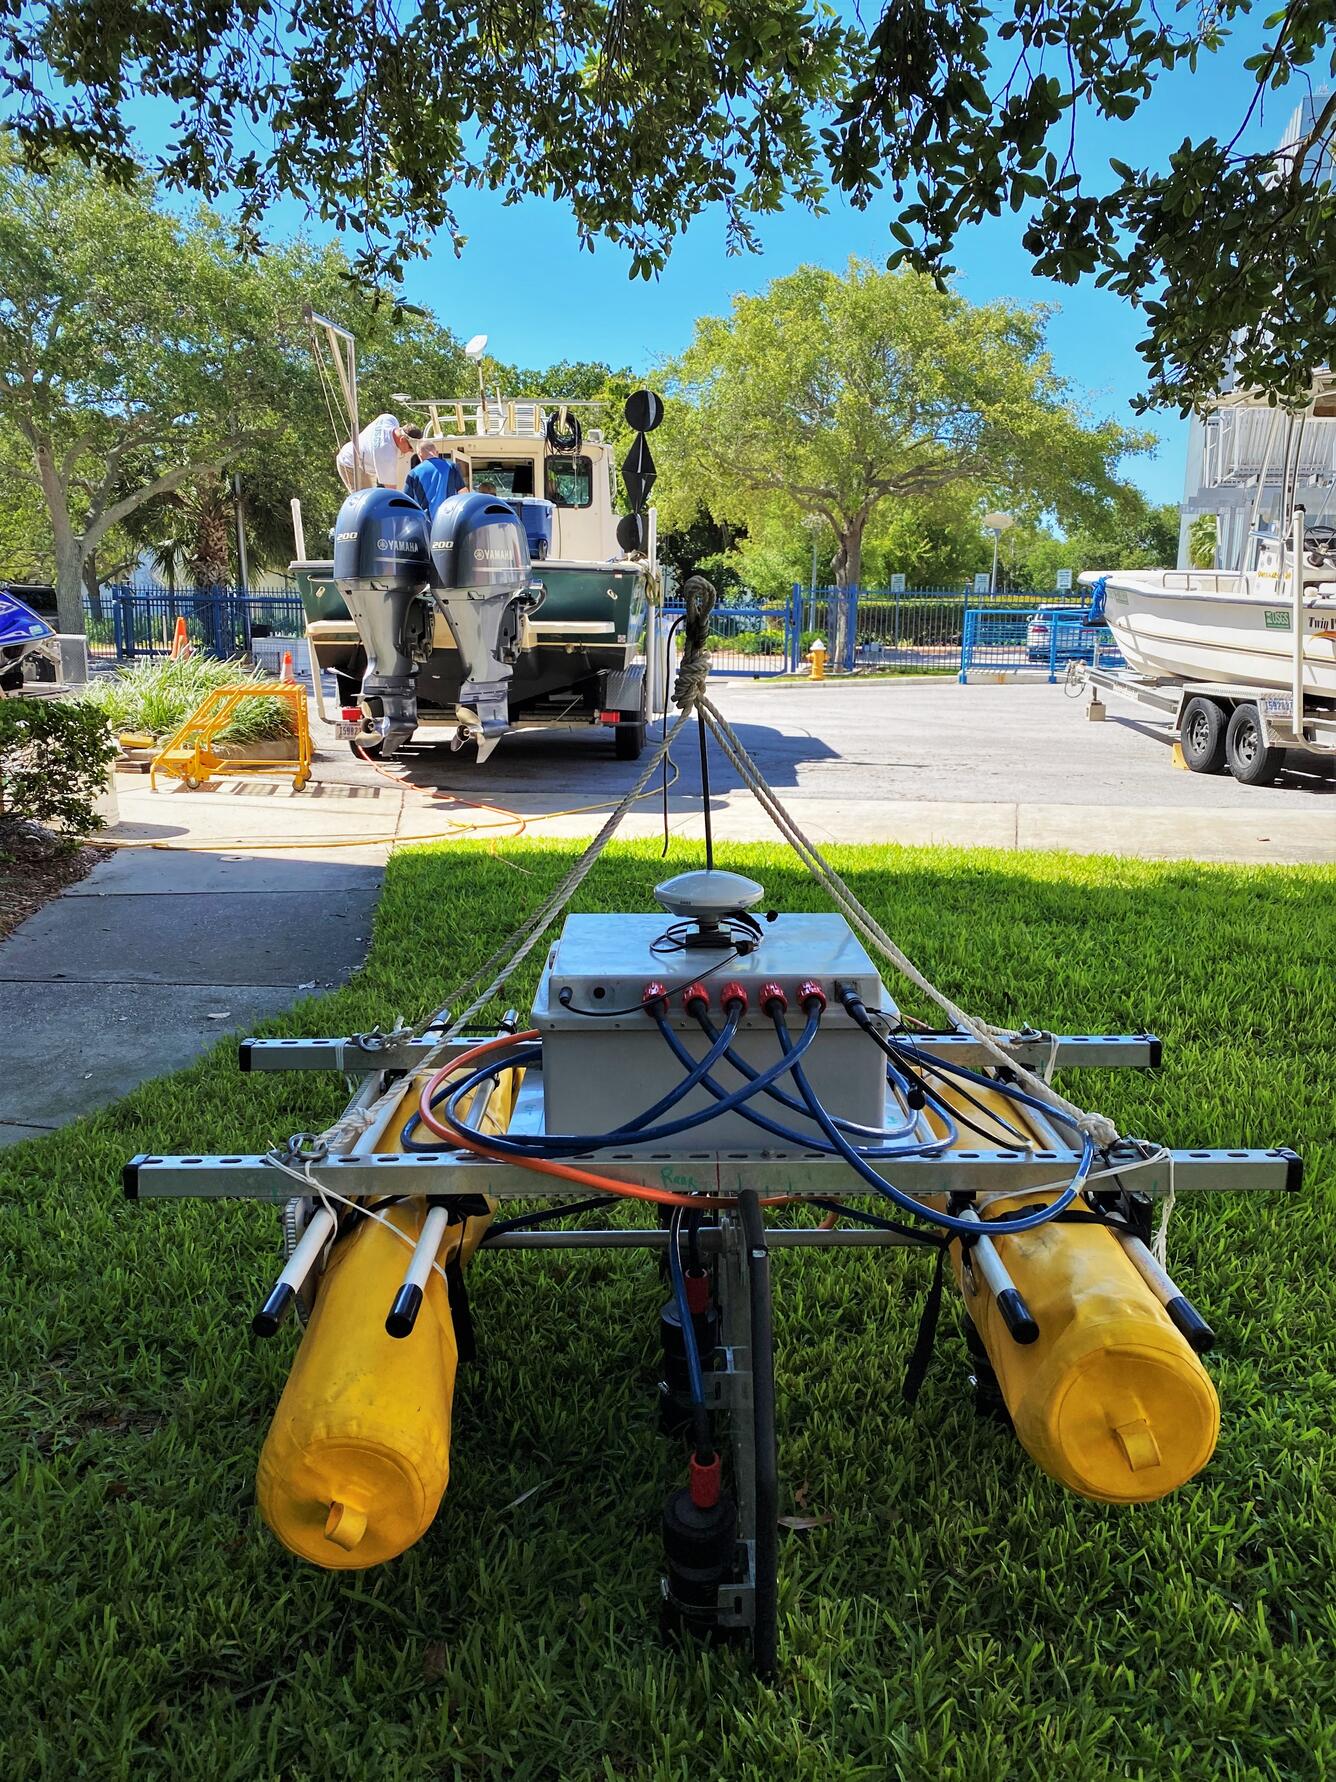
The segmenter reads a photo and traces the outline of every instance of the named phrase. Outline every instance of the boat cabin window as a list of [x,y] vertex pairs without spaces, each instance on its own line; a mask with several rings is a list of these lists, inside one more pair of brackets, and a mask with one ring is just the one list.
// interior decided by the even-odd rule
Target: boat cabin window
[[548,455],[545,465],[546,497],[558,507],[584,508],[592,505],[592,465],[588,455]]
[[475,492],[490,486],[490,491],[504,498],[534,496],[534,467],[531,459],[513,460],[483,460],[473,457],[471,485]]

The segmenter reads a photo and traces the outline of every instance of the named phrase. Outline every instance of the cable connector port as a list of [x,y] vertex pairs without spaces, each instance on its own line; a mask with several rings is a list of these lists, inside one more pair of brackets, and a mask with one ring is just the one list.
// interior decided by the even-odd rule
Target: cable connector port
[[765,1014],[771,1015],[777,1011],[783,1014],[789,1008],[788,999],[783,989],[777,982],[769,981],[762,986],[759,995],[759,1006]]
[[696,980],[685,989],[682,996],[682,1004],[685,1011],[690,1014],[697,1007],[708,1013],[710,1005],[709,993],[701,981]]
[[807,1013],[811,1013],[814,1007],[823,1013],[828,1006],[826,993],[820,983],[813,980],[805,980],[798,987],[798,1005]]
[[725,1014],[730,1013],[734,1005],[739,1005],[739,1016],[744,1015],[748,1012],[749,1002],[747,991],[740,981],[732,980],[725,984],[720,993],[720,1005]]
[[652,981],[644,986],[642,993],[642,1003],[647,1013],[655,1016],[668,1013],[668,997],[665,985],[658,981]]

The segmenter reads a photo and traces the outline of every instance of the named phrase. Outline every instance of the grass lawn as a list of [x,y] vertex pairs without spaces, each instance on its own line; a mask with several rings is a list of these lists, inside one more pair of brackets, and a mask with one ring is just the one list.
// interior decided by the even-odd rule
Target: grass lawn
[[[469,1275],[483,1361],[460,1379],[450,1488],[434,1528],[406,1557],[375,1573],[322,1574],[283,1553],[255,1514],[253,1467],[296,1338],[255,1343],[246,1325],[278,1266],[277,1212],[238,1203],[126,1204],[119,1165],[137,1149],[230,1151],[321,1124],[343,1098],[335,1080],[238,1075],[231,1044],[61,1133],[0,1153],[0,1220],[10,1279],[0,1316],[6,1408],[0,1505],[0,1764],[4,1778],[285,1778],[802,1779],[1314,1778],[1336,1774],[1336,1322],[1330,1253],[1336,1089],[1336,872],[1234,869],[1029,855],[873,848],[833,851],[863,898],[944,986],[976,1012],[1084,1031],[1156,1028],[1167,1044],[1161,1074],[1070,1074],[1065,1086],[1131,1131],[1182,1145],[1296,1143],[1310,1168],[1304,1197],[1199,1197],[1176,1213],[1170,1261],[1222,1337],[1211,1366],[1223,1403],[1222,1443],[1205,1475],[1164,1504],[1120,1511],[1073,1498],[1041,1475],[1007,1434],[974,1418],[953,1311],[916,1413],[901,1406],[899,1385],[929,1264],[922,1255],[787,1253],[776,1258],[783,1505],[834,1520],[781,1543],[781,1679],[765,1688],[730,1651],[675,1654],[656,1643],[657,1513],[681,1469],[656,1430],[655,1312],[665,1293],[647,1258],[484,1254]],[[392,860],[368,965],[344,991],[302,1004],[267,1032],[339,1033],[432,1008],[564,870],[568,848],[522,843],[415,850]],[[663,867],[652,844],[628,844],[600,865],[577,907],[642,908]],[[797,864],[776,848],[727,851],[788,909],[820,905]]]

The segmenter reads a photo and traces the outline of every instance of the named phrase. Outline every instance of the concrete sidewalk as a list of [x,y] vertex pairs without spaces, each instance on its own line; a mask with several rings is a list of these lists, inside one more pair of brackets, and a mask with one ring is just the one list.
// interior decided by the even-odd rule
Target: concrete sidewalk
[[0,948],[0,1024],[14,1042],[0,1084],[0,1147],[48,1131],[125,1093],[141,1081],[187,1064],[225,1032],[244,1032],[300,997],[342,981],[364,958],[383,869],[378,863],[325,855],[233,857],[215,854],[153,851],[119,851],[22,925]]

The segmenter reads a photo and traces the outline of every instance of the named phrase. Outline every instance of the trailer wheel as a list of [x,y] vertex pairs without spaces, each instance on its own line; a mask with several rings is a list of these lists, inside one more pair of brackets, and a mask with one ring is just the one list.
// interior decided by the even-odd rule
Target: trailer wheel
[[1189,769],[1197,773],[1220,773],[1226,767],[1226,742],[1227,714],[1215,700],[1196,695],[1186,705],[1180,731],[1180,739],[1183,756]]
[[1230,719],[1226,734],[1226,753],[1229,770],[1235,779],[1244,785],[1263,786],[1273,784],[1284,766],[1285,750],[1266,744],[1259,712],[1255,704],[1249,703],[1237,706]]

